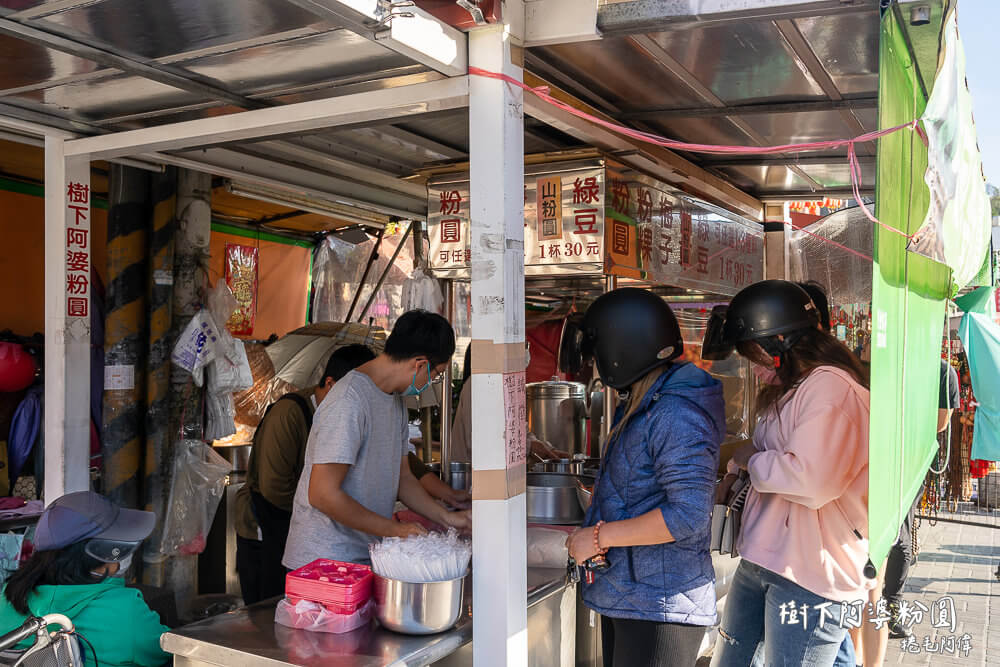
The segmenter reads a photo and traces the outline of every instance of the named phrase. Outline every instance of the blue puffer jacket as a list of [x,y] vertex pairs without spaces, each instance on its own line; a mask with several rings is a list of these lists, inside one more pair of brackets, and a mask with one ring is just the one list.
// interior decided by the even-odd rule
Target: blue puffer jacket
[[[722,384],[692,364],[671,365],[644,398],[638,410],[613,441],[605,454],[592,503],[584,524],[591,527],[601,520],[609,522],[635,518],[658,508],[675,541],[667,544],[610,549],[607,555],[610,569],[596,573],[595,582],[584,587],[583,599],[588,607],[607,617],[709,626],[716,622],[715,576],[710,554],[710,519],[721,444],[725,433],[725,414]],[[619,408],[615,424],[623,417]]]

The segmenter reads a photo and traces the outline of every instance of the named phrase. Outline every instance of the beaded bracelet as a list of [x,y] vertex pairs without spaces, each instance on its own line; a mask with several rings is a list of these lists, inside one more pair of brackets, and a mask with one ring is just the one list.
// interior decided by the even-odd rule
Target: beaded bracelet
[[599,535],[600,529],[605,523],[603,520],[597,523],[594,527],[594,531],[593,535],[594,543],[595,548],[599,554],[603,555],[607,553],[608,549],[603,549],[600,545]]

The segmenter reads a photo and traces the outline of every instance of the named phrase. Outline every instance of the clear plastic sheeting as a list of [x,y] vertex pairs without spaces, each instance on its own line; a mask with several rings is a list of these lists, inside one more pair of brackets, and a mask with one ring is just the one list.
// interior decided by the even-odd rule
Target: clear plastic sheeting
[[203,552],[207,543],[207,537],[223,494],[232,465],[200,440],[182,440],[177,446],[168,505],[159,552],[166,557],[181,555],[195,555]]
[[[313,322],[345,321],[373,249],[379,240],[374,239],[355,245],[330,236],[318,247],[313,270],[314,297],[312,307]],[[399,244],[406,238],[405,244],[397,256],[364,319],[365,324],[372,318],[374,326],[390,331],[395,321],[405,310],[403,304],[404,285],[414,272],[414,248],[402,225],[389,225],[383,236],[378,255],[361,290],[351,320],[360,321],[363,309]]]
[[750,434],[751,409],[754,399],[755,383],[747,362],[735,352],[725,360],[711,361],[702,359],[701,352],[702,344],[712,308],[715,304],[683,304],[673,303],[671,306],[679,322],[684,343],[684,353],[680,360],[690,362],[709,373],[722,383],[726,408],[727,430],[727,440],[739,440],[748,438]]
[[869,258],[873,255],[873,224],[858,206],[836,211],[801,230],[789,231],[788,243],[789,275],[791,280],[798,282],[816,281],[825,289],[830,303],[844,306],[854,304],[870,304],[872,299],[872,262],[837,245],[846,247]]
[[364,344],[377,354],[384,348],[385,334],[383,330],[359,324],[345,324],[337,322],[324,322],[306,326],[290,333],[270,345],[248,344],[246,350],[254,382],[250,389],[236,393],[234,397],[235,407],[236,439],[229,439],[215,444],[250,444],[253,433],[268,406],[285,394],[317,385],[330,355],[337,349],[346,345]]

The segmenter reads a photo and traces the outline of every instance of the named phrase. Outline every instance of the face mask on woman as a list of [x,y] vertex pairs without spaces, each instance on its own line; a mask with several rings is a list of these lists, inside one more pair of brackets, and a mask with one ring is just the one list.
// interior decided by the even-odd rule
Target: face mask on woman
[[772,367],[767,367],[759,365],[755,363],[751,363],[751,369],[753,373],[761,383],[768,385],[778,384],[779,382],[776,370]]

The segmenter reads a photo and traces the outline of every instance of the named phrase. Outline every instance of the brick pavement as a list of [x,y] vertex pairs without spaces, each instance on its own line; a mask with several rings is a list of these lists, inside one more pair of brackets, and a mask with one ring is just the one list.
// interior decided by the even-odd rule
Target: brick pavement
[[[921,653],[904,652],[901,640],[890,640],[886,665],[950,667],[955,666],[975,667],[1000,664],[1000,583],[996,576],[1000,558],[1000,529],[939,522],[933,526],[922,520],[918,534],[921,545],[917,563],[912,567],[904,592],[904,599],[911,602],[918,601],[929,607],[946,595],[954,600],[956,621],[955,636],[971,635],[971,650],[966,658],[960,651],[957,655],[942,652],[932,653],[923,649],[924,638],[929,636],[932,647],[935,640],[934,633],[942,630],[934,630],[928,617],[912,628]],[[944,630],[946,636],[951,635],[950,628]],[[995,619],[991,626],[990,619],[995,613]]]

